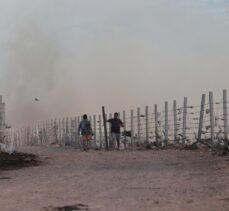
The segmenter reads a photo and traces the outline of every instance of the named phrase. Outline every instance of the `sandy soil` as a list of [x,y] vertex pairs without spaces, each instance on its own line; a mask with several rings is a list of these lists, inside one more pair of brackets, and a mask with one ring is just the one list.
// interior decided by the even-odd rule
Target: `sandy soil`
[[[22,149],[20,151],[38,154],[42,161],[42,165],[34,167],[22,168],[17,170],[5,171],[0,171],[0,211],[36,211],[55,210],[54,207],[60,207],[80,204],[77,210],[106,211],[120,211],[183,210],[193,210],[220,211],[229,210],[229,157],[212,156],[209,152],[199,151],[160,150],[156,151],[119,151],[112,152],[96,151],[82,152],[72,149],[68,149],[49,147],[32,147]],[[55,209],[70,211],[74,209]]]

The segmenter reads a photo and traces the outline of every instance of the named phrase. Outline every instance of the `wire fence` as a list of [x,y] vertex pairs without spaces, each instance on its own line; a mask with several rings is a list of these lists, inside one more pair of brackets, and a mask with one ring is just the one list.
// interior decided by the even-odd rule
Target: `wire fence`
[[[182,106],[177,106],[175,99],[171,105],[167,101],[160,110],[157,104],[140,108],[119,112],[119,118],[123,121],[124,125],[121,135],[121,147],[128,149],[139,143],[163,145],[174,144],[188,145],[201,140],[209,140],[209,144],[227,144],[228,136],[228,111],[229,103],[227,100],[227,93],[224,89],[222,98],[217,101],[213,101],[213,95],[211,91],[209,95],[208,103],[205,94],[203,94],[199,105],[192,105],[185,96]],[[4,136],[4,143],[12,146],[45,145],[57,144],[60,146],[73,146],[77,148],[82,148],[82,142],[81,138],[78,134],[78,128],[83,116],[75,116],[73,117],[51,119],[36,123],[27,125],[21,128],[17,128],[5,129]],[[91,144],[93,148],[101,149],[105,148],[105,138],[103,118],[101,114],[99,115],[92,115],[88,117],[91,123],[93,132],[93,137]],[[109,123],[106,122],[108,130],[108,144],[112,145],[112,138]],[[106,119],[112,118],[112,113],[107,113]]]

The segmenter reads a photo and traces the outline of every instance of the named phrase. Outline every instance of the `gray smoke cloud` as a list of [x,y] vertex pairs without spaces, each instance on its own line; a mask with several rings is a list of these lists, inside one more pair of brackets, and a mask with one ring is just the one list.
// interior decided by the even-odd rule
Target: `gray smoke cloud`
[[[11,25],[5,26],[6,30],[6,34],[2,43],[3,48],[0,54],[4,56],[1,61],[4,70],[3,75],[5,80],[2,80],[3,84],[3,89],[7,93],[4,96],[8,104],[8,115],[11,123],[20,124],[28,121],[39,120],[53,117],[56,115],[66,115],[73,111],[77,111],[76,103],[74,98],[77,92],[77,89],[74,82],[75,80],[69,76],[68,72],[61,62],[61,50],[59,43],[54,33],[40,20],[41,16],[40,11],[44,5],[40,5],[38,2],[34,4],[27,1],[21,1],[22,5],[14,1],[11,6],[9,11],[6,15],[5,23],[10,23]],[[39,101],[33,101],[37,97]]]
[[[38,0],[31,1],[27,0],[10,0],[6,2],[2,0],[0,4],[0,74],[0,92],[3,96],[7,105],[7,118],[10,124],[18,125],[28,121],[34,121],[70,115],[78,115],[84,113],[99,113],[103,104],[108,110],[117,111],[157,103],[162,107],[165,100],[171,101],[176,98],[181,103],[184,96],[188,96],[193,103],[199,103],[201,94],[212,90],[219,96],[223,88],[227,88],[229,47],[228,39],[229,35],[229,18],[227,1],[203,1],[133,0],[98,0],[94,1],[84,0]],[[33,99],[38,98],[38,102]]]

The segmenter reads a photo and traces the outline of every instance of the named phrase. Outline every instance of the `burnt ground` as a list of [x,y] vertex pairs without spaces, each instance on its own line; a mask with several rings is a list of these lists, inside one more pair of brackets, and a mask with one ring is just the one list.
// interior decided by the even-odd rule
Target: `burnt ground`
[[25,167],[35,166],[39,165],[38,157],[37,156],[33,154],[23,153],[19,153],[13,152],[15,153],[9,154],[4,152],[0,152],[0,171],[3,170],[11,170],[20,168]]
[[13,169],[10,171],[0,170],[0,188],[0,210],[9,211],[71,211],[75,210],[106,211],[124,211],[179,210],[189,210],[224,211],[229,210],[229,156],[214,156],[206,150],[177,150],[171,149],[167,150],[111,151],[113,152],[97,151],[82,152],[74,149],[69,149],[49,147],[28,147],[19,150],[20,152],[38,155],[41,161],[41,165],[25,168]]

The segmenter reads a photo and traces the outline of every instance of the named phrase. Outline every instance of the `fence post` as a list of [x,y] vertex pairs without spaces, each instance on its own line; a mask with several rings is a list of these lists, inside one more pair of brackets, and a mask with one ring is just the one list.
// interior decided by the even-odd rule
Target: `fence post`
[[94,142],[96,149],[97,147],[97,143],[96,140],[97,142],[97,137],[96,124],[96,115],[93,115],[93,128]]
[[0,96],[0,142],[3,142],[4,140],[4,133],[5,121],[4,123],[5,119],[4,121],[5,117],[4,118],[5,114],[5,105],[2,101],[2,96]]
[[70,129],[71,133],[71,140],[75,140],[75,117],[71,117],[71,131]]
[[20,135],[19,140],[19,146],[23,146],[24,144],[25,143],[21,141],[24,140],[23,137],[23,128],[22,128],[20,129],[19,130],[19,137]]
[[[77,117],[77,121],[78,127],[79,127],[81,119],[81,117],[79,116]],[[78,128],[77,127],[77,129],[78,129]]]
[[213,92],[209,92],[209,98],[210,114],[210,119],[211,135],[211,144],[213,144],[214,138],[214,133],[215,135],[214,128],[215,127],[214,120],[214,113],[213,98]]
[[141,136],[140,125],[141,124],[140,117],[140,108],[137,108],[137,131],[138,141],[140,142],[141,137],[139,136]]
[[184,97],[183,112],[183,127],[182,142],[183,147],[185,144],[186,138],[186,134],[187,120],[187,97]]
[[[53,130],[53,125],[52,127],[53,123],[53,119],[50,119],[49,122],[49,128],[48,126],[49,130],[49,141],[50,139],[49,143],[53,143],[53,133],[54,135]],[[31,127],[32,129],[32,125],[30,125]]]
[[69,131],[69,119],[70,118],[66,117],[66,132],[68,135]]
[[228,147],[228,118],[227,105],[228,101],[227,103],[227,90],[223,90],[223,107],[224,123],[224,138],[226,147]]
[[173,110],[174,124],[174,143],[178,142],[177,141],[177,131],[178,133],[177,124],[177,103],[175,99],[173,102]]
[[78,119],[77,121],[78,116],[74,116],[74,127],[76,134],[78,131]]
[[[111,125],[109,122],[108,126],[109,125],[108,131],[109,137],[108,141],[109,139],[109,148],[110,146],[114,147],[115,144],[112,138],[111,129]],[[112,113],[109,113],[109,119],[112,119]]]
[[158,137],[159,139],[158,134],[158,113],[157,104],[155,104],[154,107],[155,123],[155,133],[156,145],[158,145]]
[[43,145],[45,142],[45,132],[46,134],[45,127],[45,121],[42,122],[42,126],[41,139],[41,144]]
[[77,128],[78,130],[77,123],[77,118],[75,115],[74,119],[73,130],[74,134],[74,138],[75,144],[77,141],[77,131],[78,133]]
[[108,152],[109,148],[108,144],[107,129],[107,124],[106,120],[107,122],[105,112],[105,108],[106,107],[102,106],[102,110],[103,118],[104,128],[105,142],[106,149]]
[[63,118],[62,121],[62,133],[63,131],[62,136],[62,143],[64,146],[65,142],[65,137],[66,131],[65,122],[65,118]]
[[149,113],[149,109],[147,105],[145,108],[145,126],[146,140],[147,145],[149,142],[149,117],[148,119]]
[[0,138],[4,139],[4,135],[5,125],[5,104],[6,103],[2,102],[2,96],[0,96],[0,130],[2,134],[2,137]]
[[124,131],[124,149],[126,149],[126,132],[125,134],[126,128],[126,113],[127,112],[123,111],[123,117]]
[[50,141],[50,120],[47,120],[47,138],[48,144],[52,143]]
[[53,129],[54,120],[52,119],[50,120],[50,124],[51,132]]
[[54,128],[54,133],[55,143],[58,143],[58,128],[57,121],[58,120],[54,119],[54,124],[53,128],[54,126],[53,130]]
[[57,133],[58,141],[57,139],[59,145],[60,143],[61,145],[61,122],[60,118],[58,118],[57,123]]
[[206,98],[205,94],[202,94],[201,105],[200,116],[199,121],[198,136],[198,141],[202,140],[201,139],[203,125],[203,121],[205,108],[205,96]]
[[91,125],[91,130],[93,127],[93,123],[92,119],[93,121],[91,114],[88,118],[89,121]]
[[[2,107],[2,96],[0,96],[0,131],[1,129],[2,130],[3,120],[3,119],[2,112],[3,114]],[[2,131],[1,131],[1,132],[2,132]]]
[[99,117],[99,131],[100,145],[100,150],[102,147],[102,124],[101,115],[99,115],[98,119]]
[[164,141],[166,146],[168,143],[168,103],[166,100],[165,105],[165,140]]
[[133,120],[134,116],[134,111],[135,110],[131,109],[131,147],[133,147],[133,143],[134,131],[134,124]]

